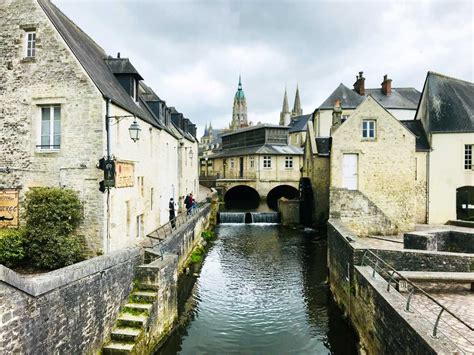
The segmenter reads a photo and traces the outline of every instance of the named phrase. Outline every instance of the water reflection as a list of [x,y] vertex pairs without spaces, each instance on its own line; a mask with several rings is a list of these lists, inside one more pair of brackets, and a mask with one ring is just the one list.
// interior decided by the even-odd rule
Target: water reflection
[[203,353],[218,354],[242,353],[247,354],[318,354],[331,352],[345,354],[355,353],[355,338],[331,300],[326,282],[326,248],[322,233],[296,231],[277,226],[239,225],[223,225],[216,228],[219,238],[208,254],[199,277],[192,291],[188,306],[193,305],[189,322],[185,322],[158,353],[163,354],[199,354]]

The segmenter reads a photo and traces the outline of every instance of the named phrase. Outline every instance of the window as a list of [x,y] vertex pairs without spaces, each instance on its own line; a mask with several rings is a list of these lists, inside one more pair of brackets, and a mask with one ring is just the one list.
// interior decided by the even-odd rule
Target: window
[[266,168],[271,168],[271,156],[264,156],[263,159],[263,167]]
[[143,236],[143,214],[136,216],[136,229],[137,227],[136,233],[136,237],[138,238],[142,238]]
[[254,157],[250,157],[250,168],[254,168],[255,164],[254,159]]
[[137,182],[138,188],[140,192],[141,197],[144,197],[144,178],[143,176],[139,176],[138,178],[137,176]]
[[43,150],[60,150],[61,134],[61,110],[60,106],[45,106],[41,108],[41,119],[39,131],[39,141],[37,147]]
[[137,88],[137,82],[135,78],[132,78],[132,96],[131,96],[134,101],[136,102],[138,101]]
[[473,169],[472,158],[473,144],[469,144],[471,145],[465,145],[464,165],[464,169],[468,170],[472,170]]
[[289,168],[289,169],[293,168],[293,158],[292,156],[289,156],[285,157],[285,168]]
[[374,120],[363,120],[362,125],[362,138],[369,139],[375,139],[375,125],[376,121]]
[[234,159],[230,159],[230,169],[234,169],[235,164]]
[[153,210],[154,196],[154,190],[153,186],[150,190],[150,210]]
[[26,43],[25,47],[26,51],[26,57],[31,57],[29,58],[35,57],[36,51],[36,32],[34,31],[29,31],[25,33],[25,39]]

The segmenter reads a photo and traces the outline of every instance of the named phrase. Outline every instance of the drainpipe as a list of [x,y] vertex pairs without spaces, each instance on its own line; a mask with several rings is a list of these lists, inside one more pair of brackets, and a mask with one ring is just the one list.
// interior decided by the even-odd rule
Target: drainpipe
[[106,107],[105,122],[106,134],[107,156],[107,160],[109,160],[111,156],[110,151],[110,131],[109,112],[109,108],[111,101],[111,99],[110,98],[106,98]]
[[[105,241],[104,245],[105,249],[104,253],[108,253],[110,249],[110,190],[111,189],[107,188],[106,205],[107,205],[106,216],[106,230]],[[106,148],[107,160],[110,160],[111,156],[110,145],[110,129],[109,114],[111,99],[106,97],[106,111],[105,118],[106,140]]]
[[431,149],[427,152],[426,165],[426,223],[429,224],[429,195],[429,191],[430,171],[430,155]]

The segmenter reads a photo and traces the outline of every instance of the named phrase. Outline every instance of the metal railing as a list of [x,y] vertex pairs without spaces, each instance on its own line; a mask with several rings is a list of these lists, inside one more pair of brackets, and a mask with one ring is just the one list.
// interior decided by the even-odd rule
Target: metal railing
[[[150,238],[151,244],[151,248],[161,243],[169,237],[174,231],[197,215],[209,202],[198,202],[196,206],[194,206],[183,212],[175,216],[175,218],[167,222],[154,231],[148,234],[147,237]],[[159,241],[154,244],[153,240]]]
[[[390,292],[393,282],[397,285],[399,289],[406,289],[408,293],[408,297],[404,297],[402,293],[397,293],[405,300],[405,312],[412,312],[417,311],[432,324],[432,320],[427,319],[421,312],[413,307],[412,303],[413,295],[418,293],[429,299],[432,303],[441,308],[433,325],[432,335],[433,339],[438,337],[439,328],[439,324],[441,320],[441,316],[446,313],[452,316],[456,321],[464,326],[471,331],[474,331],[474,327],[469,324],[421,288],[405,277],[384,260],[370,250],[365,250],[361,262],[361,266],[369,265],[372,269],[372,277],[375,278],[377,273],[387,281],[387,292]],[[466,340],[469,344],[474,345],[472,339],[468,339],[462,334],[445,321],[444,323],[456,332],[460,336]],[[448,339],[450,337],[442,332]],[[455,344],[457,348],[459,346]]]

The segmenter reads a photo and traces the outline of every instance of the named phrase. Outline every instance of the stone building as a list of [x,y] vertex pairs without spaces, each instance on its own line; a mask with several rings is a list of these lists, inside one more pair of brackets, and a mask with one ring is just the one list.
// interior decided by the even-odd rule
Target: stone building
[[277,125],[263,124],[241,129],[237,131],[228,133],[222,135],[222,150],[201,159],[201,167],[200,172],[201,176],[216,176],[216,188],[223,190],[223,195],[233,187],[244,185],[256,190],[262,197],[266,197],[271,190],[278,186],[283,185],[289,186],[291,191],[295,191],[296,195],[300,176],[300,169],[302,165],[302,149],[288,144],[288,127]]
[[[79,231],[84,237],[91,253],[107,252],[134,244],[168,220],[168,201],[172,196],[175,200],[186,191],[195,191],[198,177],[197,144],[191,123],[187,127],[176,127],[171,118],[172,110],[142,82],[143,78],[127,58],[112,58],[95,42],[48,0],[1,1],[0,8],[0,110],[0,188],[19,191],[21,203],[28,189],[38,186],[56,186],[70,188],[78,192],[83,203],[85,220]],[[101,194],[98,183],[104,178],[104,172],[96,167],[100,159],[108,156],[115,161],[115,187]],[[134,122],[140,129],[140,139],[134,143],[130,138],[129,129]]]

